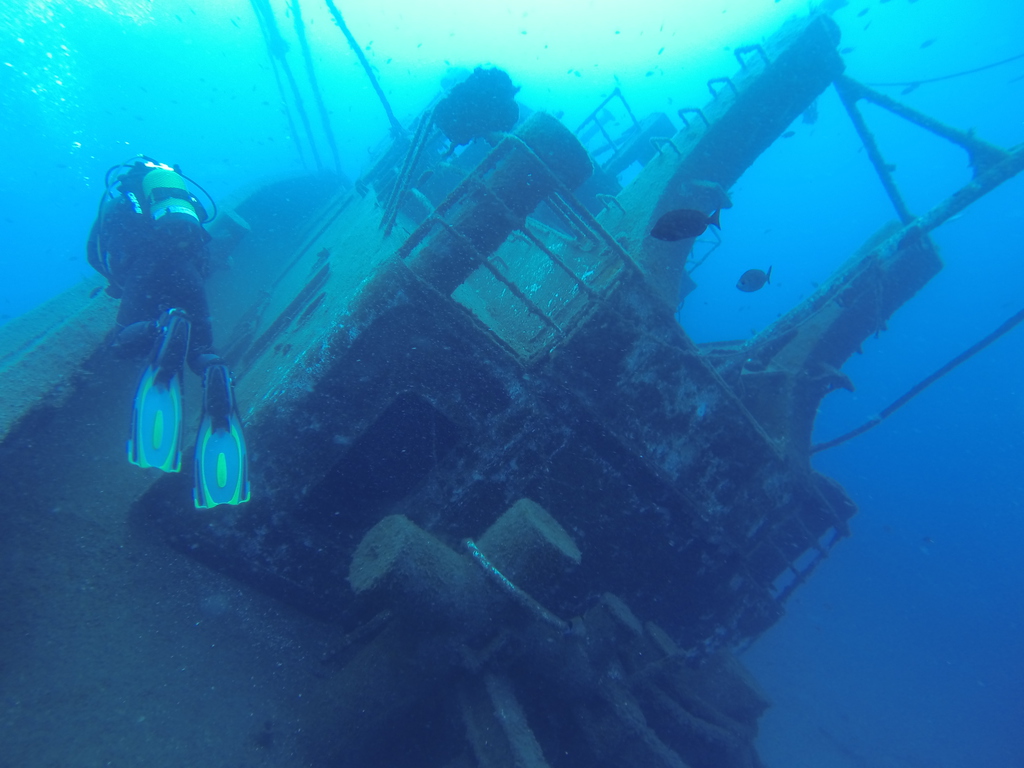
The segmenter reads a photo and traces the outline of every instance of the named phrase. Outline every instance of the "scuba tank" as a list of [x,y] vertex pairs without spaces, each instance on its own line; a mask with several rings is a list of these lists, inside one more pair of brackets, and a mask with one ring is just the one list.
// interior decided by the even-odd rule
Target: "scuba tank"
[[200,215],[202,208],[197,199],[189,193],[184,179],[174,168],[161,164],[143,163],[145,171],[141,181],[142,194],[151,219],[158,224],[166,224],[172,222],[201,225],[205,220],[205,211]]
[[153,222],[153,230],[161,241],[184,252],[191,252],[200,249],[211,238],[202,226],[207,219],[206,213],[196,197],[189,192],[184,179],[177,169],[161,163],[145,162],[142,166],[141,188],[143,213]]
[[[216,206],[209,194],[193,181],[182,174],[179,167],[158,162],[147,156],[141,155],[133,159],[114,166],[107,171],[105,179],[105,188],[101,203],[114,199],[116,190],[129,201],[135,213],[157,222],[163,219],[167,221],[182,221],[206,224],[216,216]],[[204,208],[197,198],[189,192],[186,181],[190,182],[202,191],[214,206],[214,216],[208,216]],[[127,169],[112,181],[110,176],[120,169]]]

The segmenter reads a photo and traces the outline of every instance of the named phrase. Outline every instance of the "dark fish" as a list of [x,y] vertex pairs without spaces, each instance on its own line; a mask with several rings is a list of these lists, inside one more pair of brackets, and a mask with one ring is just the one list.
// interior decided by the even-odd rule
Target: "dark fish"
[[868,13],[869,9],[867,8],[862,9],[857,15],[858,17],[862,17]]
[[765,284],[770,282],[770,278],[772,267],[770,266],[767,273],[759,269],[751,269],[743,273],[736,285],[737,289],[746,292],[753,292],[762,288]]
[[791,130],[784,132],[781,136],[781,138],[789,138],[795,135],[795,131]]
[[911,83],[901,90],[901,95],[906,95],[916,90],[922,83],[916,82],[915,83]]
[[926,40],[920,44],[920,49],[924,49],[929,47],[936,42],[936,39],[933,38]]
[[694,238],[700,235],[711,225],[720,229],[719,217],[720,211],[716,210],[710,217],[700,211],[688,209],[680,209],[667,212],[658,219],[651,232],[651,236],[657,239],[667,241],[676,241],[688,238]]

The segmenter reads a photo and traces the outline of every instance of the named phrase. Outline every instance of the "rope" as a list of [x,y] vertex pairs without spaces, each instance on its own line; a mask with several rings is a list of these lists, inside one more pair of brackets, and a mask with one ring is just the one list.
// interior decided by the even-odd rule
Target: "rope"
[[933,383],[1007,333],[1024,320],[1024,308],[1006,321],[994,331],[921,381],[892,403],[859,427],[832,440],[811,446],[810,452],[814,453],[835,447],[873,428]]
[[878,83],[867,83],[865,84],[873,87],[884,86],[918,86],[923,84],[937,82],[952,79],[986,70],[1009,63],[1017,60],[1024,59],[1024,53],[1022,53],[1003,60],[967,70],[947,75],[931,78],[913,81]]
[[370,65],[358,43],[345,23],[341,14],[333,0],[326,0],[327,6],[367,75],[385,111],[391,127],[391,132],[394,137],[404,135],[404,130],[401,124],[395,116],[387,99]]

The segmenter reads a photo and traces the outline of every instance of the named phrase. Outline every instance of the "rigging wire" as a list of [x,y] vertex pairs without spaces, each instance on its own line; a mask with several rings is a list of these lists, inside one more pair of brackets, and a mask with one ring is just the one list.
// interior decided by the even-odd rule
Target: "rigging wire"
[[[257,16],[266,41],[272,62],[275,62],[275,77],[277,64],[281,67],[289,84],[295,105],[306,133],[317,171],[322,172],[323,168],[310,123],[297,83],[286,58],[288,47],[279,30],[269,0],[249,0]],[[279,87],[284,99],[284,90],[279,81]],[[289,116],[289,123],[294,127]],[[293,137],[298,135],[293,132]]]
[[1022,309],[985,337],[921,381],[869,420],[858,427],[832,440],[811,446],[810,452],[814,453],[835,447],[873,428],[933,383],[1010,331],[1024,320],[1024,309]]
[[334,159],[336,172],[341,175],[341,165],[339,152],[328,112],[316,76],[313,59],[307,38],[299,0],[292,0],[291,7],[296,34],[298,38],[311,88],[320,116],[326,139]]
[[250,0],[255,13],[270,56],[271,67],[289,128],[289,134],[292,138],[304,167],[308,167],[304,151],[297,137],[299,136],[289,104],[282,80],[277,57],[275,50],[280,49],[286,52],[287,46],[278,33],[275,41],[273,31],[268,27],[256,0]]
[[930,78],[911,81],[876,83],[866,83],[866,85],[874,87],[887,86],[915,86],[957,78],[1007,64],[1024,58],[1024,53],[1022,53],[1003,60],[978,67],[946,75]]

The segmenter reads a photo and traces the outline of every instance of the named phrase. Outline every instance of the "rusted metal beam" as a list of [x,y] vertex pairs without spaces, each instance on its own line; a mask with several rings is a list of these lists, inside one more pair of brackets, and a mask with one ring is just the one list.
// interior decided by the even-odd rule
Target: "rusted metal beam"
[[834,85],[847,112],[889,199],[892,203],[901,221],[906,224],[914,220],[915,216],[909,209],[902,196],[891,173],[892,167],[884,159],[872,133],[857,106],[857,92],[846,85],[844,78],[839,78]]
[[845,103],[847,99],[854,101],[864,100],[874,104],[922,128],[963,148],[969,154],[971,164],[976,174],[1004,160],[1008,154],[1005,150],[979,139],[970,131],[964,131],[951,127],[932,117],[910,107],[844,75],[837,78],[836,85]]

